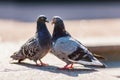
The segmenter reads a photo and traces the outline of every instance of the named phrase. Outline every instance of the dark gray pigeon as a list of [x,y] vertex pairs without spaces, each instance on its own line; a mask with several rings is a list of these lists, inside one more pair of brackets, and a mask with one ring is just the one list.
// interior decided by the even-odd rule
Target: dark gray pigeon
[[51,36],[49,32],[45,23],[46,22],[48,22],[46,16],[42,15],[40,15],[37,20],[37,28],[35,36],[31,38],[21,47],[19,51],[16,52],[10,57],[14,59],[12,60],[18,60],[18,62],[20,62],[27,58],[31,60],[35,61],[36,65],[37,64],[37,60],[39,60],[41,64],[42,65],[46,65],[41,61],[41,57],[42,58],[47,54],[51,47],[52,43]]
[[67,65],[63,66],[65,67],[60,69],[68,69],[73,68],[73,63],[82,64],[82,65],[93,66],[104,67],[106,66],[102,63],[96,58],[94,56],[86,47],[77,40],[72,37],[71,36],[66,30],[64,24],[63,20],[58,16],[54,16],[52,20],[52,24],[54,24],[54,30],[52,36],[53,44],[52,51],[51,49],[52,54],[53,54],[63,61],[67,63]]

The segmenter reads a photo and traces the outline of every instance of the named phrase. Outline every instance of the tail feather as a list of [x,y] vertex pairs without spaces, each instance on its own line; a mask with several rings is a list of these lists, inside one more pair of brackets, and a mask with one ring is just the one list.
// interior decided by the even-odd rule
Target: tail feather
[[96,66],[101,67],[106,66],[104,64],[97,60],[92,60],[92,62],[80,60],[79,61],[75,61],[70,59],[68,60],[74,63],[80,64],[88,66]]

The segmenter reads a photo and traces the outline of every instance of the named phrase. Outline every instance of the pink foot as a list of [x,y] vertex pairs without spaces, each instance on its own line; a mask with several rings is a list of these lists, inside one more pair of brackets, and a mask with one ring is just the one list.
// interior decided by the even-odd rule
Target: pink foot
[[66,70],[73,69],[73,64],[68,65],[68,64],[62,68],[57,68],[61,70]]
[[37,64],[37,61],[36,64],[38,66],[48,66],[48,64],[44,63],[40,60],[39,59],[40,63],[41,64]]
[[49,65],[45,63],[41,63],[41,66],[49,66]]

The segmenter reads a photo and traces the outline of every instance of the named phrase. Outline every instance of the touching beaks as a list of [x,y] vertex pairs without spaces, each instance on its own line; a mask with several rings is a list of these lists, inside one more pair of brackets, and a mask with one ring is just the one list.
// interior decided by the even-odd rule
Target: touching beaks
[[52,25],[55,23],[52,21],[51,24]]
[[52,25],[56,23],[56,19],[53,18],[51,23]]

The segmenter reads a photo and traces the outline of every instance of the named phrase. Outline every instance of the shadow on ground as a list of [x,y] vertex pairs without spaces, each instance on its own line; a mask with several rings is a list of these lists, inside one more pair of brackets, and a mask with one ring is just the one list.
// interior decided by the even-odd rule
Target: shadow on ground
[[50,65],[48,66],[43,66],[45,67],[41,66],[37,66],[34,64],[25,63],[21,62],[23,63],[12,63],[15,64],[22,66],[28,67],[28,68],[40,70],[47,71],[54,73],[61,73],[69,76],[76,77],[80,74],[85,74],[90,73],[98,71],[97,70],[88,68],[84,68],[80,69],[81,68],[77,69],[79,68],[75,69],[63,70],[59,70],[58,67]]

